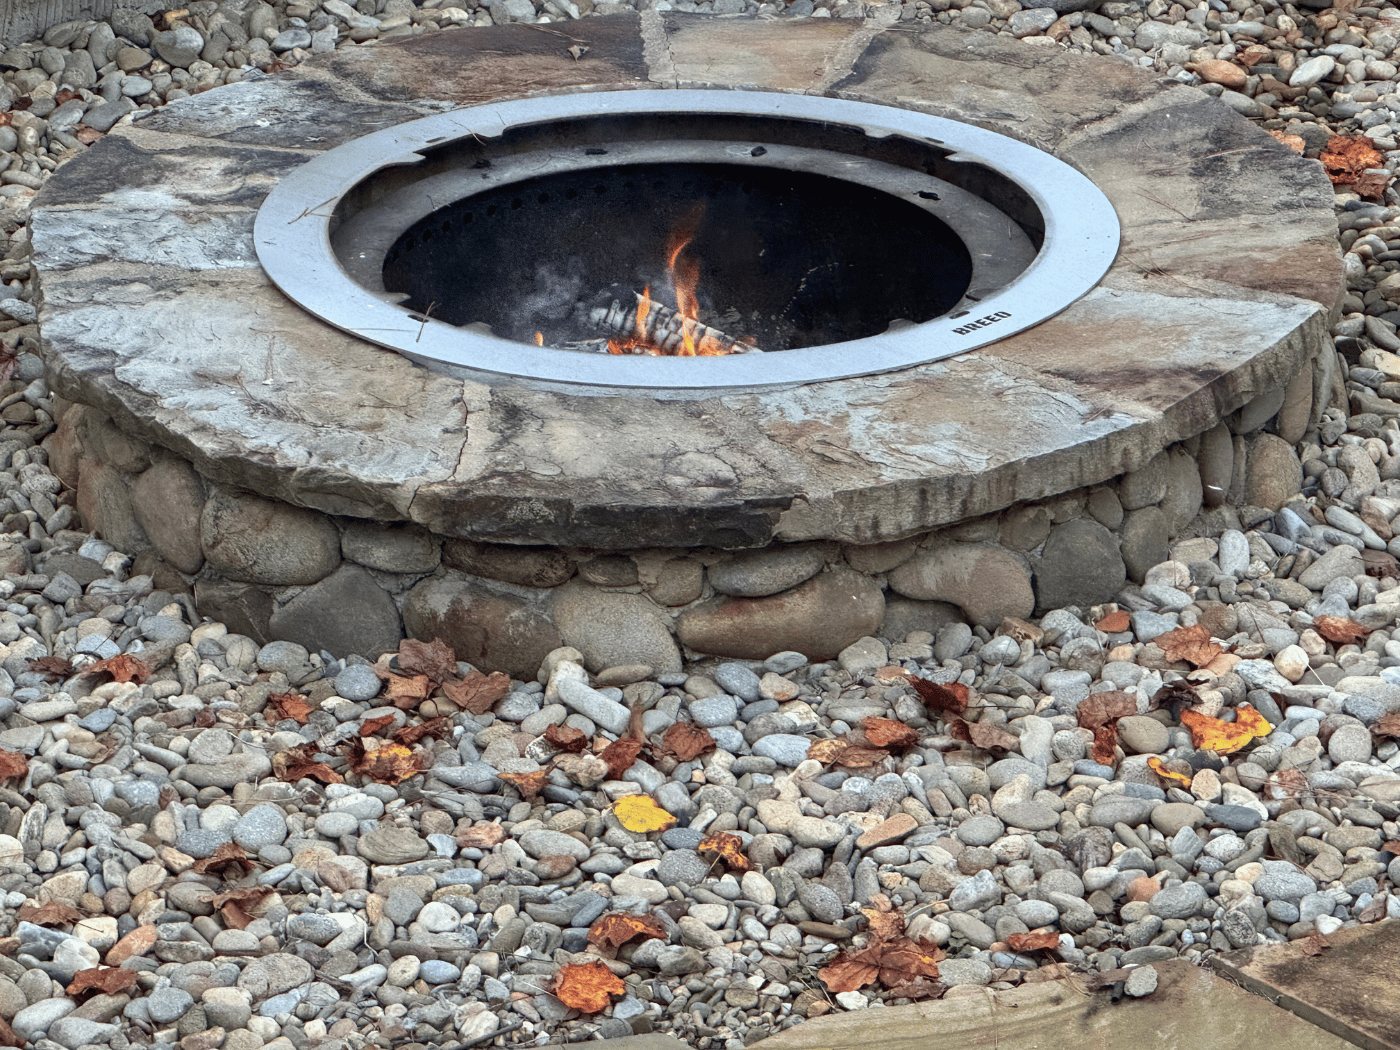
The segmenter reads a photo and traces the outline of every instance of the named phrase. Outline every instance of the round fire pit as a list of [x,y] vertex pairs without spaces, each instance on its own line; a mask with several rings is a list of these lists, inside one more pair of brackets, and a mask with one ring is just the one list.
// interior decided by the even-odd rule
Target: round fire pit
[[[1097,283],[1118,250],[1118,222],[1109,202],[1090,180],[1061,160],[1009,137],[952,120],[869,103],[771,92],[674,90],[527,99],[431,116],[358,138],[307,162],[281,179],[260,209],[254,236],[263,269],[289,297],[322,319],[420,362],[468,376],[506,375],[576,384],[714,393],[728,388],[811,382],[901,368],[954,355],[1028,328],[1063,309]],[[631,338],[633,354],[606,343],[608,335]],[[684,317],[706,338],[684,339]],[[592,356],[560,355],[558,345]]]
[[245,634],[373,655],[407,635],[448,640],[463,659],[530,677],[553,647],[576,646],[591,669],[640,664],[676,671],[683,650],[746,659],[791,649],[824,660],[867,633],[903,638],[960,617],[994,630],[1006,617],[1112,599],[1167,556],[1174,539],[1259,519],[1299,491],[1299,444],[1341,393],[1327,332],[1342,286],[1330,187],[1322,171],[1216,101],[1123,64],[941,27],[889,31],[844,19],[760,22],[649,13],[569,22],[567,39],[526,25],[460,30],[335,52],[286,73],[185,98],[109,135],[48,179],[31,218],[50,383],[69,406],[47,447],[52,465],[77,488],[80,516],[166,588],[191,588],[199,608]]

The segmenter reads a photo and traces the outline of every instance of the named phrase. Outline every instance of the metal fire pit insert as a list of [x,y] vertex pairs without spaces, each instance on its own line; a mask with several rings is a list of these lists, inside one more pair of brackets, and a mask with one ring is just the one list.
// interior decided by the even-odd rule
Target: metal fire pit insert
[[[1050,318],[1095,286],[1115,258],[1120,230],[1111,204],[1087,177],[1043,151],[975,126],[886,106],[801,95],[749,91],[647,90],[539,98],[480,106],[419,119],[351,141],[304,164],[279,181],[258,212],[254,237],[260,263],[282,292],[322,320],[439,370],[481,378],[505,376],[584,386],[690,392],[807,383],[906,368],[981,347]],[[759,312],[801,300],[801,321],[785,327],[781,352],[706,358],[638,357],[571,353],[527,342],[537,320],[520,291],[543,266],[633,279],[688,201],[689,194],[712,202],[705,290],[716,303],[748,297]],[[725,256],[723,245],[736,241],[748,245]]]

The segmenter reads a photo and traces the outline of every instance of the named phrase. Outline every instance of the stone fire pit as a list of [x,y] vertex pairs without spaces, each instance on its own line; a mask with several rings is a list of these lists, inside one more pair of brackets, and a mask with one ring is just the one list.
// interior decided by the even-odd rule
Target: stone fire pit
[[[190,587],[202,612],[254,637],[375,655],[407,634],[448,639],[461,658],[526,677],[561,643],[581,649],[591,670],[644,662],[660,673],[681,668],[681,651],[758,659],[788,648],[822,660],[865,634],[900,636],[963,616],[982,626],[1064,605],[1101,602],[1167,556],[1167,544],[1220,504],[1276,509],[1302,483],[1296,445],[1341,391],[1327,329],[1341,286],[1330,188],[1321,171],[1205,95],[1128,67],[949,29],[878,28],[840,21],[752,22],[649,16],[444,32],[325,56],[285,75],[239,83],[174,103],[112,134],[49,180],[33,214],[34,259],[42,284],[41,322],[52,385],[68,406],[49,450],[56,472],[77,486],[82,517],[165,587]],[[948,116],[1028,141],[1076,166],[1108,195],[1122,224],[1122,251],[1099,287],[1041,326],[959,357],[881,375],[719,396],[670,399],[450,378],[321,323],[284,298],[259,268],[252,241],[254,213],[277,179],[313,155],[367,132],[455,107],[537,93],[720,85],[827,94]]]

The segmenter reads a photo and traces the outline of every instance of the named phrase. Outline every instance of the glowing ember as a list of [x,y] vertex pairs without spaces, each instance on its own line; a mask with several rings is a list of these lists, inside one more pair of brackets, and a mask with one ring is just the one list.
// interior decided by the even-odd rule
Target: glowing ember
[[544,334],[540,331],[536,331],[534,334],[534,341],[537,346],[544,347]]

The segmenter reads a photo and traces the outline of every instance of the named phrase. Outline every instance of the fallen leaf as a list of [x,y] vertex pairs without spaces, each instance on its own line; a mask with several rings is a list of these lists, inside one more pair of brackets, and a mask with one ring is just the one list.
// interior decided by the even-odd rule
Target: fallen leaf
[[498,774],[499,778],[514,786],[525,801],[530,801],[538,797],[548,783],[549,769],[542,768],[531,772],[519,773],[505,772]]
[[134,682],[138,684],[144,683],[150,677],[152,670],[148,665],[139,659],[128,654],[120,654],[113,657],[97,661],[82,670],[83,675],[106,674],[114,681],[120,683]]
[[730,871],[743,872],[750,870],[751,865],[743,849],[742,839],[736,834],[725,832],[714,832],[704,836],[696,849],[703,856],[708,856],[723,863]]
[[1269,134],[1279,142],[1298,155],[1302,155],[1306,149],[1306,141],[1300,136],[1286,133],[1278,129],[1269,129]]
[[873,936],[881,940],[890,940],[902,934],[906,925],[903,916],[894,910],[889,898],[883,894],[877,894],[872,900],[872,906],[861,909],[862,914],[866,917],[869,931]]
[[426,675],[414,675],[408,676],[389,673],[380,676],[385,680],[384,700],[402,710],[410,710],[415,708],[430,696],[433,690],[432,680]]
[[236,871],[235,877],[241,877],[250,873],[256,865],[248,856],[244,849],[236,843],[229,842],[220,846],[208,857],[197,861],[191,869],[200,874],[216,874],[226,878]]
[[589,943],[615,950],[632,941],[651,939],[667,939],[667,933],[661,923],[653,917],[621,913],[610,913],[602,916],[590,927],[587,939]]
[[690,723],[677,722],[671,725],[663,736],[661,747],[663,752],[682,762],[692,761],[699,756],[715,749],[717,743],[709,730]]
[[1184,661],[1198,668],[1207,666],[1224,651],[1222,647],[1213,641],[1207,628],[1199,624],[1186,627],[1180,627],[1153,638],[1153,643],[1159,647],[1169,661]]
[[613,974],[602,961],[564,965],[556,977],[553,991],[555,996],[568,1007],[586,1014],[594,1014],[606,1009],[612,998],[626,994],[625,983]]
[[27,670],[39,674],[52,681],[62,680],[70,676],[74,673],[73,665],[68,659],[54,656],[47,656],[30,659],[27,663]]
[[1400,712],[1391,712],[1380,717],[1371,727],[1371,731],[1374,736],[1381,738],[1389,738],[1400,739]]
[[643,834],[664,831],[676,826],[677,818],[657,804],[649,795],[629,795],[619,799],[613,806],[613,812],[622,826],[629,831]]
[[447,717],[436,717],[411,726],[404,726],[392,734],[392,740],[400,744],[411,747],[426,738],[442,739],[450,734],[452,726]]
[[26,1040],[20,1038],[11,1026],[4,1018],[0,1016],[0,1047],[16,1048],[16,1050],[22,1050],[27,1044]]
[[1147,760],[1148,767],[1159,777],[1164,780],[1178,785],[1188,790],[1192,782],[1192,777],[1168,768],[1164,760],[1157,756],[1150,756]]
[[12,779],[23,780],[28,774],[28,760],[26,755],[0,748],[0,782]]
[[306,725],[310,715],[314,709],[311,703],[302,695],[288,692],[272,694],[268,697],[268,703],[275,711],[279,720],[292,720],[301,725]]
[[1314,628],[1324,639],[1336,645],[1358,644],[1370,634],[1371,630],[1353,620],[1344,617],[1323,615],[1316,618]]
[[77,922],[84,917],[82,912],[70,905],[56,901],[49,901],[44,903],[27,902],[21,905],[17,913],[17,919],[41,926],[49,926],[70,925]]
[[880,764],[890,757],[889,752],[882,749],[853,745],[849,745],[836,756],[833,764],[850,769],[867,769]]
[[362,738],[379,736],[383,735],[382,731],[393,725],[396,720],[395,715],[387,714],[366,719],[361,723],[359,734]]
[[1353,185],[1369,170],[1384,167],[1384,157],[1369,139],[1360,135],[1332,135],[1318,157],[1332,184],[1339,186]]
[[832,994],[855,991],[875,982],[879,976],[879,952],[867,947],[857,952],[840,953],[827,965],[819,970],[817,976]]
[[436,685],[456,676],[457,661],[453,649],[442,640],[435,638],[430,643],[408,638],[400,642],[397,660],[401,670],[408,673],[425,675]]
[[586,749],[588,742],[587,735],[582,731],[573,727],[557,724],[553,724],[547,727],[542,738],[556,750],[571,753],[578,753]]
[[960,718],[951,718],[949,722],[949,731],[952,738],[971,743],[976,747],[995,753],[1005,754],[1018,748],[1019,744],[1018,738],[1002,727],[989,723],[978,722],[970,723]]
[[1058,933],[1047,931],[1011,934],[1007,939],[1007,943],[1011,950],[1017,952],[1025,952],[1039,950],[1057,950],[1060,946],[1060,939]]
[[1201,749],[1211,750],[1221,755],[1237,752],[1254,740],[1267,735],[1274,727],[1255,709],[1246,705],[1236,708],[1236,722],[1228,723],[1192,710],[1182,711],[1181,721],[1191,732],[1194,746]]
[[1301,941],[1299,946],[1304,956],[1318,956],[1331,947],[1330,943],[1324,935],[1319,932],[1315,931]]
[[927,709],[934,712],[960,714],[966,710],[970,695],[968,687],[956,682],[945,686],[917,676],[910,676],[909,682]]
[[220,912],[226,926],[235,929],[245,929],[251,924],[274,891],[267,885],[232,890],[216,895],[211,902]]
[[1094,623],[1097,630],[1107,634],[1117,634],[1128,630],[1131,624],[1130,614],[1124,610],[1118,610],[1107,614]]
[[463,679],[443,682],[441,688],[444,695],[460,708],[474,715],[485,714],[510,691],[510,677],[502,672],[493,672],[489,675],[476,672]]
[[1169,711],[1174,719],[1179,720],[1183,709],[1196,706],[1200,702],[1200,698],[1194,687],[1184,680],[1175,680],[1164,685],[1155,692],[1149,703],[1149,710],[1165,709]]
[[1093,739],[1090,751],[1090,758],[1101,765],[1112,767],[1116,764],[1117,756],[1116,751],[1118,740],[1116,721],[1097,726],[1093,731]]
[[352,771],[362,776],[383,784],[397,784],[423,772],[432,762],[429,755],[412,752],[409,747],[399,743],[392,743],[375,749],[366,749],[360,738],[351,738],[346,752]]
[[901,936],[888,940],[874,938],[864,949],[839,954],[832,963],[818,971],[817,976],[831,993],[854,991],[878,981],[887,988],[897,987],[922,978],[933,980],[939,976],[938,963],[943,957],[941,950],[931,942],[913,940]]
[[1109,691],[1092,694],[1078,705],[1076,714],[1079,726],[1089,729],[1095,729],[1124,717],[1137,715],[1137,702],[1135,697],[1123,692]]
[[65,987],[68,995],[76,998],[89,996],[93,994],[116,995],[127,992],[136,986],[139,976],[137,971],[111,967],[98,967],[76,971],[71,982]]
[[917,1001],[941,998],[947,992],[947,986],[939,982],[925,978],[918,978],[913,981],[896,985],[888,989],[888,996],[892,999],[907,999],[913,1001]]
[[867,717],[862,722],[862,728],[866,741],[872,746],[898,752],[915,747],[918,743],[918,732],[912,727],[898,720],[879,717]]
[[810,746],[806,757],[825,765],[829,765],[835,762],[842,752],[851,746],[848,741],[837,738],[830,738],[814,741]]
[[455,839],[459,847],[466,848],[489,849],[505,840],[506,836],[505,830],[500,824],[492,822],[482,822],[457,831]]
[[618,779],[635,763],[643,749],[643,742],[626,736],[610,743],[599,753],[599,757],[606,763],[610,779]]
[[343,777],[323,762],[315,759],[316,748],[314,744],[307,744],[276,754],[273,758],[273,771],[279,779],[289,783],[295,783],[303,779],[315,780],[327,785],[343,783]]
[[144,955],[154,946],[158,939],[158,929],[153,923],[137,927],[119,940],[107,953],[104,960],[109,966],[119,966],[127,960]]
[[1388,915],[1388,894],[1378,894],[1375,899],[1357,914],[1357,922],[1364,924],[1377,922]]
[[1395,840],[1391,840],[1383,843],[1380,849],[1383,852],[1387,852],[1395,856],[1400,856],[1400,841]]

